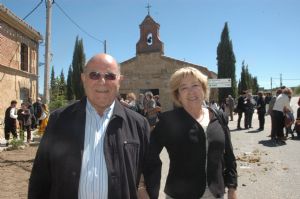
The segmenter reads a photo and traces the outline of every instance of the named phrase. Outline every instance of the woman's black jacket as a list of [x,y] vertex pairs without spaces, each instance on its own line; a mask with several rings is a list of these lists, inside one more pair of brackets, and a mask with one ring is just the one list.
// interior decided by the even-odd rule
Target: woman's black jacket
[[[168,195],[174,198],[197,199],[203,195],[207,184],[214,196],[218,198],[224,195],[225,187],[237,187],[237,181],[236,161],[234,156],[229,131],[226,136],[221,125],[215,116],[213,115],[207,128],[207,140],[203,129],[196,120],[191,117],[183,108],[179,108],[161,114],[159,122],[151,134],[150,141],[150,146],[146,169],[144,172],[146,187],[151,199],[157,199],[160,187],[161,171],[162,162],[159,157],[160,151],[165,147],[169,155],[170,162],[168,174],[164,191]],[[207,156],[206,153],[206,143],[208,145]],[[207,159],[207,171],[206,168],[206,157]]]

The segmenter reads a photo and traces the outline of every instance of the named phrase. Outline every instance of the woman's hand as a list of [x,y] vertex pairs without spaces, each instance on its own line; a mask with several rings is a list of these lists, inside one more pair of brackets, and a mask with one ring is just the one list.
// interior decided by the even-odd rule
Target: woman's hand
[[228,191],[228,199],[237,199],[237,195],[236,190],[235,188],[229,188]]

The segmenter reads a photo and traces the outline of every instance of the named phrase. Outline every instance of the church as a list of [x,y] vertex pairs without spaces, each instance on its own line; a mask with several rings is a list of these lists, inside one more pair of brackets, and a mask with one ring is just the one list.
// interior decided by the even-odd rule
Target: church
[[[164,55],[164,43],[160,40],[159,31],[160,25],[152,18],[148,11],[148,14],[140,25],[140,38],[136,45],[136,56],[120,63],[121,72],[124,76],[124,79],[120,88],[120,94],[125,95],[130,92],[134,92],[138,97],[139,93],[144,93],[151,90],[154,95],[159,95],[162,108],[162,111],[172,110],[173,105],[168,87],[168,83],[171,76],[177,69],[184,67],[193,67],[199,70],[210,79],[217,78],[217,74],[202,66],[175,59]],[[210,89],[210,99],[216,99],[216,89]]]

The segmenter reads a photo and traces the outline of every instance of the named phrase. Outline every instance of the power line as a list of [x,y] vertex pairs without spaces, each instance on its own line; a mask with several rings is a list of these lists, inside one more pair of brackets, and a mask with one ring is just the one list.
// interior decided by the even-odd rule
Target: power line
[[281,79],[283,80],[296,81],[300,81],[300,79]]
[[98,39],[89,33],[85,30],[68,15],[57,2],[56,0],[54,3],[58,8],[71,22],[79,29],[86,34],[91,38],[97,41],[102,43],[103,45],[105,42]]
[[43,2],[43,0],[41,0],[33,9],[33,10],[28,13],[23,19],[24,20],[32,14]]

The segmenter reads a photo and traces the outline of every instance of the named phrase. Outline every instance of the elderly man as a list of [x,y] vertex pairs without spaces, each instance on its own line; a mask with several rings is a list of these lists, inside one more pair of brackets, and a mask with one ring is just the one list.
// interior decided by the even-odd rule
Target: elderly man
[[119,67],[116,61],[112,56],[105,54],[97,54],[89,60],[85,67],[81,76],[85,91],[86,97],[79,101],[65,108],[58,110],[51,114],[46,131],[41,141],[34,163],[30,179],[28,198],[37,199],[43,198],[68,199],[86,199],[91,198],[98,199],[133,199],[137,198],[137,188],[144,164],[144,159],[147,151],[149,140],[149,125],[146,119],[139,114],[122,106],[116,99],[122,78]]

